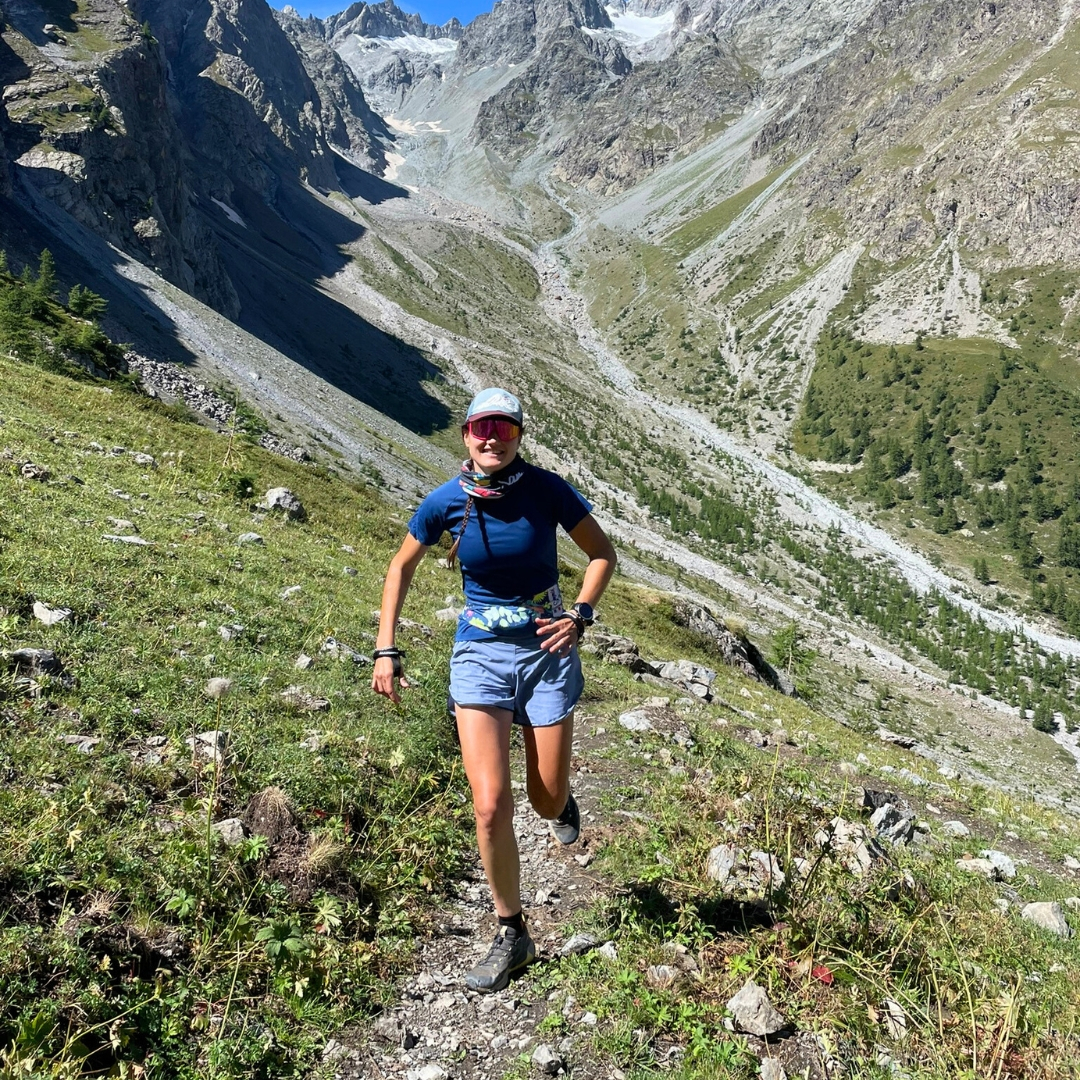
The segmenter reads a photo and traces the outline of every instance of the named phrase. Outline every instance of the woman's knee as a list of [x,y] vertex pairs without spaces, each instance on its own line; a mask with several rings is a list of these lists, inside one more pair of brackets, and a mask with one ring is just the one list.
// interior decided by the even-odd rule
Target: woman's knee
[[494,834],[508,822],[512,821],[514,809],[512,794],[508,789],[489,789],[473,793],[474,813],[478,829],[488,834]]

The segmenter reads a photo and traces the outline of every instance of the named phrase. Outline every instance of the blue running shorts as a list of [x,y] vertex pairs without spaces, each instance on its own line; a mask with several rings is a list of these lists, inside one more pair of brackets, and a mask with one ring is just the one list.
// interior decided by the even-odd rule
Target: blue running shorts
[[506,709],[512,711],[514,723],[524,726],[540,727],[558,724],[575,708],[585,686],[577,649],[562,657],[539,648],[539,639],[518,638],[513,640],[496,639],[455,642],[450,664],[450,697],[452,702],[465,706]]

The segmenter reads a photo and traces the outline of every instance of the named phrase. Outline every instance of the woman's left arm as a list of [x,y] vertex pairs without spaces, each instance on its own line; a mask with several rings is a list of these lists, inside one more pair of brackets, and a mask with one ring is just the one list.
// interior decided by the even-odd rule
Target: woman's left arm
[[[589,561],[576,602],[596,607],[616,567],[617,555],[611,542],[592,514],[588,514],[569,533],[572,540],[588,556]],[[537,620],[538,634],[544,638],[540,646],[545,650],[565,654],[579,641],[577,625],[572,619],[566,617],[553,620]]]
[[590,512],[570,533],[570,537],[589,558],[581,589],[575,602],[588,604],[595,607],[598,603],[616,567],[617,555],[611,542],[599,524]]

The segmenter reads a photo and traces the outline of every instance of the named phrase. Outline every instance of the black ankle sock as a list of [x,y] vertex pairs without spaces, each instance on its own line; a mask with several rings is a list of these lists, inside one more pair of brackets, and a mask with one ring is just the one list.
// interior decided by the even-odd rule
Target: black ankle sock
[[519,935],[524,932],[524,923],[523,912],[519,911],[517,914],[507,917],[499,916],[498,920],[500,927],[509,928],[513,928]]

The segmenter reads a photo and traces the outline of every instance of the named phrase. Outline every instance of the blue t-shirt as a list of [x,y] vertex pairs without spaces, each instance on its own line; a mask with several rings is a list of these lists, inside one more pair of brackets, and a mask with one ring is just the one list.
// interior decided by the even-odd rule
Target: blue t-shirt
[[[558,586],[556,530],[560,524],[568,533],[591,512],[592,506],[570,484],[552,472],[535,467],[519,458],[506,469],[510,475],[522,469],[520,478],[508,486],[500,498],[476,498],[456,556],[461,566],[466,605],[458,624],[456,640],[479,640],[497,637],[535,635],[534,619],[561,614],[563,606]],[[433,546],[447,530],[456,538],[461,526],[468,497],[456,477],[428,494],[408,524],[409,531],[422,545]]]

